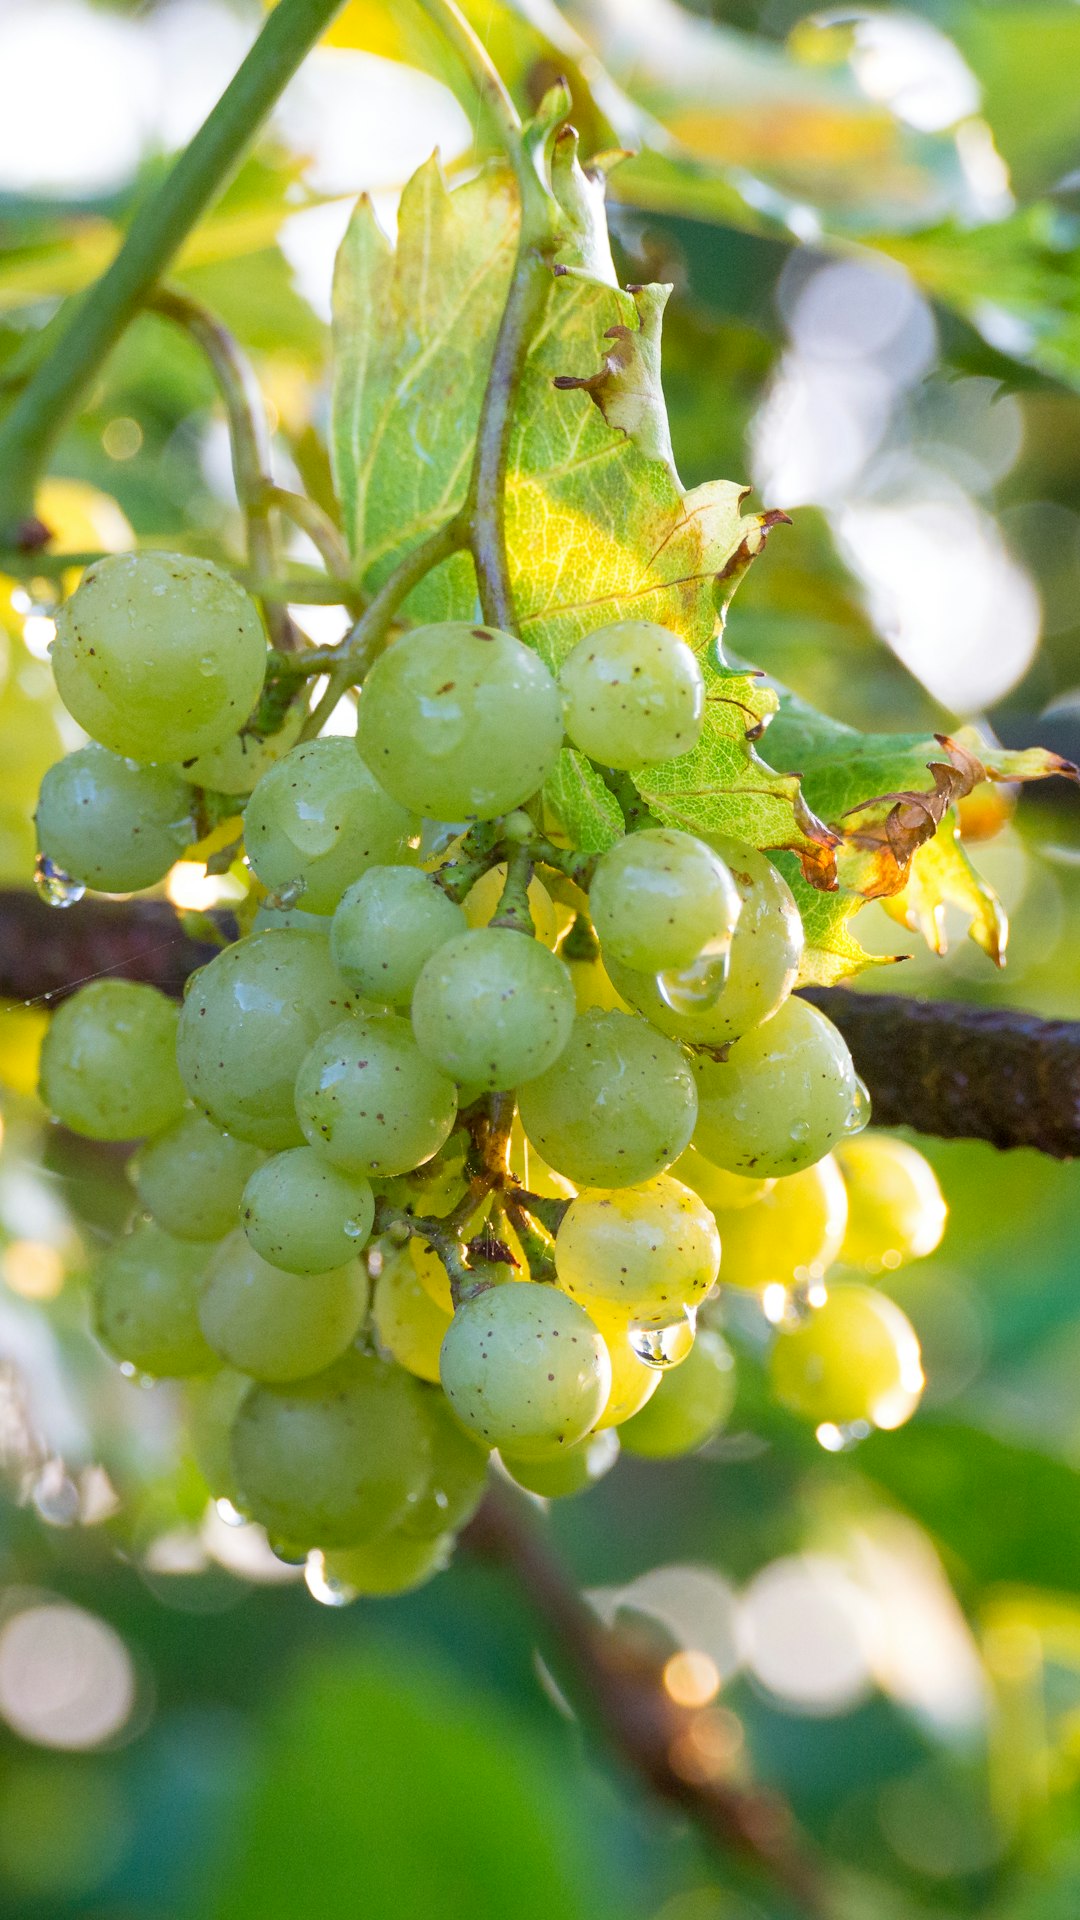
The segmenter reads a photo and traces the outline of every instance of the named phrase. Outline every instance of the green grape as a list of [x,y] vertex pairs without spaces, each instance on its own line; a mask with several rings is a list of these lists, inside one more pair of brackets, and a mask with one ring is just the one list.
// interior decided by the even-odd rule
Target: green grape
[[296,1077],[295,1104],[300,1124],[309,1144],[334,1164],[354,1173],[402,1174],[431,1158],[448,1138],[457,1112],[455,1086],[418,1048],[408,1021],[392,1013],[355,1015],[321,1035],[307,1054]]
[[296,743],[307,714],[306,696],[301,692],[293,701],[276,731],[265,736],[243,728],[223,744],[184,763],[184,775],[191,783],[219,793],[240,796],[250,794],[263,775],[283,758]]
[[698,1117],[694,1143],[707,1158],[728,1170],[756,1177],[792,1174],[816,1162],[862,1119],[860,1088],[846,1043],[831,1022],[806,1001],[791,997],[771,1020],[734,1043],[723,1061],[700,1055],[693,1062],[698,1094]]
[[687,1147],[698,1115],[694,1076],[680,1048],[639,1019],[616,1012],[592,1012],[576,1018],[568,1044],[554,1067],[521,1090],[520,1111],[525,1134],[550,1166],[579,1186],[629,1186],[646,1180],[668,1167]]
[[449,1534],[420,1538],[397,1529],[392,1529],[361,1545],[317,1555],[317,1576],[339,1603],[356,1597],[395,1597],[415,1590],[446,1569],[452,1557],[455,1539]]
[[635,1415],[651,1398],[660,1383],[661,1370],[643,1361],[631,1344],[627,1324],[617,1315],[606,1315],[594,1306],[588,1310],[605,1341],[612,1367],[612,1384],[604,1411],[596,1425],[597,1430],[618,1427]]
[[219,1129],[200,1112],[186,1111],[173,1124],[142,1147],[129,1164],[128,1171],[141,1204],[168,1233],[185,1240],[210,1241],[221,1238],[236,1226],[245,1182],[264,1158],[262,1150]]
[[421,1280],[407,1246],[386,1258],[375,1287],[372,1314],[376,1335],[381,1347],[399,1364],[421,1379],[438,1384],[440,1377],[439,1356],[444,1336],[451,1322],[451,1313],[438,1304]]
[[720,1264],[720,1241],[712,1215],[697,1195],[666,1175],[634,1187],[585,1193],[571,1203],[555,1237],[555,1257],[560,1286],[586,1309],[635,1329],[678,1324],[687,1308],[695,1308],[715,1284]]
[[131,1232],[114,1242],[99,1263],[94,1276],[94,1323],[100,1341],[113,1356],[134,1371],[148,1375],[180,1377],[213,1371],[219,1362],[205,1340],[199,1323],[199,1307],[209,1254],[206,1246],[177,1240],[151,1222],[139,1222]]
[[351,1010],[354,998],[333,965],[325,937],[297,929],[266,929],[225,949],[190,978],[180,1018],[178,1051],[179,1071],[193,1101],[222,1127],[255,1144],[275,1150],[304,1142],[295,1110],[294,1087],[298,1070],[317,1036]]
[[343,977],[369,997],[397,1006],[408,1005],[423,965],[447,941],[466,930],[466,917],[461,907],[449,898],[432,876],[417,868],[398,865],[374,865],[345,892],[333,916],[330,931],[331,953]]
[[302,903],[304,911],[332,914],[346,888],[371,867],[401,860],[408,851],[409,837],[418,826],[413,816],[382,790],[348,738],[332,737],[298,744],[260,779],[244,810],[244,842],[251,868],[266,888],[290,904]]
[[488,927],[469,931],[444,944],[427,962],[417,982],[412,1005],[413,1026],[421,1051],[456,1081],[487,1090],[512,1088],[543,1073],[557,1060],[566,1045],[575,1016],[572,984],[563,964],[538,941],[512,929]]
[[368,672],[359,706],[357,747],[384,787],[404,806],[442,822],[492,818],[516,808],[541,787],[561,748],[563,732],[561,699],[554,681],[537,654],[507,633],[461,620],[412,629],[385,651]]
[[231,1448],[232,1429],[243,1400],[253,1384],[250,1378],[227,1367],[220,1367],[217,1372],[189,1383],[186,1394],[187,1433],[195,1462],[212,1496],[239,1506],[239,1495],[232,1463]]
[[756,1205],[728,1210],[713,1209],[723,1246],[723,1279],[726,1284],[754,1291],[776,1283],[790,1289],[792,1283],[819,1283],[839,1254],[848,1214],[848,1198],[835,1158],[828,1155],[802,1171],[776,1180]]
[[724,862],[704,841],[675,829],[651,829],[630,834],[599,858],[589,892],[590,908],[605,959],[654,974],[663,970],[690,969],[705,957],[716,973],[714,999],[726,976],[725,962],[742,907],[741,896]]
[[558,1454],[540,1458],[521,1458],[503,1450],[500,1455],[504,1467],[513,1480],[528,1491],[547,1498],[567,1497],[591,1488],[613,1468],[617,1461],[620,1449],[619,1437],[611,1427],[587,1435],[573,1446],[565,1448]]
[[346,1174],[306,1146],[288,1149],[259,1165],[247,1181],[241,1205],[241,1219],[248,1240],[263,1259],[291,1273],[321,1274],[354,1258],[370,1237],[374,1214],[374,1197],[369,1182],[361,1176]]
[[532,1146],[524,1131],[519,1114],[515,1112],[509,1138],[507,1158],[509,1171],[529,1192],[551,1198],[572,1198],[577,1191],[573,1184],[549,1167],[537,1150]]
[[566,730],[576,745],[591,758],[613,768],[630,769],[690,752],[700,737],[704,713],[704,682],[699,662],[688,645],[668,629],[652,622],[629,620],[606,626],[585,635],[575,646],[560,670],[559,683],[563,695]]
[[193,790],[170,768],[141,766],[93,742],[66,757],[48,770],[42,783],[35,817],[40,851],[58,867],[87,886],[108,892],[133,892],[155,885],[196,837],[192,814]]
[[332,923],[326,916],[307,912],[297,907],[288,908],[272,907],[264,899],[255,910],[248,933],[253,934],[268,930],[299,930],[315,933],[327,941]]
[[41,1051],[39,1092],[46,1107],[74,1133],[98,1140],[129,1140],[159,1131],[178,1117],[184,1107],[184,1092],[176,1065],[177,1009],[165,996],[150,986],[124,980],[101,979],[81,988],[53,1014]]
[[894,1269],[934,1251],[943,1237],[948,1210],[934,1171],[922,1154],[905,1142],[878,1132],[869,1132],[840,1144],[835,1152],[848,1194],[847,1229],[838,1255],[846,1264],[872,1274]]
[[803,948],[803,929],[793,895],[779,872],[764,855],[737,842],[710,835],[709,843],[725,861],[743,902],[731,940],[726,981],[713,1003],[680,1011],[666,1001],[654,975],[626,967],[609,953],[604,958],[613,986],[622,998],[664,1033],[688,1043],[720,1047],[773,1016],[794,987]]
[[663,1376],[657,1393],[620,1431],[626,1451],[646,1458],[667,1459],[695,1452],[722,1429],[731,1413],[735,1398],[734,1360],[730,1350],[720,1334],[704,1327],[698,1333],[693,1348],[683,1364]]
[[755,1179],[729,1172],[712,1164],[692,1143],[670,1169],[672,1176],[694,1190],[714,1212],[722,1211],[728,1213],[751,1205],[763,1197],[773,1186],[773,1180],[761,1178]]
[[277,1383],[301,1380],[324,1369],[344,1352],[356,1335],[368,1308],[369,1287],[366,1273],[357,1261],[317,1275],[290,1273],[263,1260],[240,1231],[225,1239],[209,1258],[199,1313],[203,1333],[216,1354],[240,1371],[262,1381]]
[[863,1422],[889,1431],[905,1423],[917,1406],[924,1383],[918,1339],[905,1314],[887,1297],[859,1284],[844,1283],[830,1286],[826,1300],[798,1326],[778,1333],[771,1355],[770,1374],[775,1396],[790,1410],[840,1431]]
[[431,1450],[430,1476],[424,1491],[410,1506],[405,1518],[397,1524],[402,1532],[429,1539],[447,1531],[457,1532],[470,1520],[479,1506],[488,1482],[489,1449],[457,1421],[440,1387],[422,1388],[421,1399],[427,1418]]
[[521,1458],[534,1458],[582,1439],[600,1417],[611,1389],[611,1366],[603,1339],[582,1308],[552,1286],[528,1282],[517,1285],[488,1287],[458,1306],[444,1340],[441,1361],[442,1386],[457,1417],[492,1446],[505,1447]]
[[431,1431],[418,1384],[400,1368],[368,1355],[352,1353],[314,1377],[284,1386],[256,1386],[244,1399],[233,1427],[232,1460],[243,1508],[275,1538],[324,1549],[362,1544],[400,1524],[424,1495],[431,1471]]
[[[486,927],[498,911],[507,875],[507,863],[501,862],[486,871],[468,892],[463,904],[465,921],[470,928]],[[561,921],[553,900],[542,882],[534,876],[529,881],[527,897],[536,937],[553,952],[556,948],[561,930]]]
[[225,744],[250,714],[263,686],[267,642],[252,598],[220,568],[204,559],[161,552],[111,555],[87,568],[74,594],[58,612],[51,661],[62,702],[91,737],[117,753],[144,762],[181,761]]

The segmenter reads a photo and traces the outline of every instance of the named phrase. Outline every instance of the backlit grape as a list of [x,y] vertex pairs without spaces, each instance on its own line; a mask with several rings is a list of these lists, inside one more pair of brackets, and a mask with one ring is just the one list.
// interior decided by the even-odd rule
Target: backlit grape
[[629,1186],[652,1177],[671,1164],[687,1146],[696,1123],[697,1103],[693,1072],[679,1047],[635,1017],[614,1012],[579,1015],[564,1051],[551,1069],[520,1090],[520,1113],[526,1136],[553,1168],[579,1186]]
[[93,742],[52,766],[42,783],[35,817],[40,850],[59,867],[89,887],[108,892],[135,892],[155,885],[197,836],[192,816],[193,791],[171,768],[141,766]]
[[859,1422],[891,1430],[905,1423],[917,1405],[924,1385],[918,1340],[906,1316],[891,1300],[867,1287],[849,1282],[829,1286],[827,1299],[800,1324],[777,1334],[771,1357],[770,1374],[775,1396],[792,1411],[841,1430]]
[[442,1384],[456,1416],[492,1446],[504,1447],[523,1458],[534,1458],[582,1439],[603,1412],[611,1387],[611,1366],[602,1337],[581,1307],[552,1286],[528,1282],[518,1285],[490,1287],[468,1299],[456,1311],[443,1343],[441,1366]]
[[51,1021],[42,1048],[40,1064],[40,1095],[47,1108],[74,1132],[97,1140],[128,1140],[159,1131],[180,1116],[185,1094],[176,1066],[177,1008],[155,988],[126,980],[101,979],[84,986],[58,1009]]
[[407,1006],[425,962],[447,941],[466,929],[466,916],[430,876],[418,868],[399,865],[375,865],[346,890],[334,914],[330,929],[331,954],[343,977],[369,998],[396,1006]]
[[266,888],[311,912],[331,914],[347,888],[370,868],[401,860],[407,854],[409,838],[418,825],[413,816],[382,790],[348,738],[332,737],[298,744],[259,780],[244,811],[244,840],[250,864]]
[[669,629],[651,622],[630,620],[608,625],[585,635],[572,650],[560,670],[559,683],[564,698],[566,730],[576,745],[591,758],[611,767],[629,769],[674,757],[693,749],[700,735],[704,711],[704,682],[699,662],[689,646]]
[[295,1110],[308,1143],[336,1165],[356,1174],[399,1175],[431,1158],[449,1137],[458,1105],[452,1081],[419,1050],[409,1022],[393,1013],[355,1015],[321,1035],[304,1059],[296,1078]]
[[369,1292],[367,1276],[358,1261],[318,1275],[291,1273],[265,1262],[240,1231],[224,1240],[209,1258],[199,1312],[203,1333],[214,1352],[236,1369],[264,1382],[287,1382],[302,1379],[330,1365],[352,1341],[367,1311]]
[[733,1355],[720,1334],[702,1327],[684,1363],[664,1374],[653,1397],[621,1430],[622,1441],[628,1452],[652,1459],[667,1459],[695,1452],[724,1428],[736,1399]]
[[811,1167],[776,1180],[761,1199],[753,1206],[714,1211],[724,1250],[723,1283],[756,1291],[774,1283],[789,1287],[794,1283],[819,1282],[838,1256],[848,1216],[848,1195],[834,1157],[827,1155]]
[[[674,829],[651,829],[629,835],[600,857],[589,891],[590,908],[605,959],[649,973],[688,968],[703,955],[718,964],[727,955],[743,902],[725,862],[702,840]],[[723,967],[718,968],[716,991],[723,985]]]
[[564,965],[538,941],[511,929],[489,927],[469,931],[442,945],[425,966],[416,985],[412,1008],[413,1027],[420,1050],[454,1080],[481,1089],[504,1089],[535,1079],[558,1059],[569,1038],[574,1019],[574,993]]
[[199,1306],[208,1256],[206,1246],[177,1240],[151,1222],[142,1222],[112,1245],[99,1263],[94,1276],[94,1325],[103,1345],[121,1362],[145,1375],[180,1376],[212,1372],[219,1362],[204,1338],[199,1321]]
[[319,1274],[349,1262],[361,1250],[370,1235],[374,1213],[374,1197],[369,1182],[361,1176],[346,1174],[306,1146],[288,1149],[261,1164],[250,1176],[243,1193],[240,1215],[247,1238],[263,1259],[288,1271],[303,1274]]
[[789,999],[771,1020],[734,1043],[723,1061],[699,1054],[693,1063],[698,1095],[698,1118],[693,1143],[707,1158],[733,1172],[766,1177],[794,1173],[820,1159],[841,1139],[860,1108],[859,1087],[847,1045],[832,1023],[807,1002],[796,997]]
[[212,1241],[222,1237],[236,1226],[244,1184],[264,1158],[260,1149],[221,1130],[199,1112],[188,1111],[139,1150],[127,1169],[141,1203],[167,1232],[185,1240]]
[[893,1269],[932,1252],[942,1240],[948,1212],[937,1178],[928,1161],[909,1143],[878,1132],[867,1132],[837,1145],[836,1156],[848,1193],[847,1228],[839,1256],[846,1264],[872,1274]]
[[698,1196],[667,1175],[631,1188],[585,1192],[570,1204],[556,1235],[555,1256],[560,1285],[588,1311],[593,1301],[601,1312],[619,1317],[625,1324],[651,1324],[659,1327],[681,1318],[684,1308],[696,1305],[713,1287],[720,1267],[720,1241],[713,1217]]

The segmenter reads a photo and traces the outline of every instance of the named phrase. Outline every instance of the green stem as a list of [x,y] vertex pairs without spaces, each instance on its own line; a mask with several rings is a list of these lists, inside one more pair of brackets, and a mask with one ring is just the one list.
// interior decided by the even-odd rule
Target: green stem
[[444,37],[454,48],[476,86],[481,107],[498,142],[506,151],[522,184],[522,171],[528,163],[520,140],[521,122],[513,101],[495,65],[479,37],[454,0],[422,0],[422,5]]
[[[247,556],[252,573],[272,579],[278,571],[279,553],[272,520],[270,497],[272,486],[269,424],[261,390],[250,363],[229,329],[206,306],[180,290],[166,287],[151,293],[146,306],[182,328],[207,359],[225,407],[236,491],[246,522]],[[282,603],[273,600],[263,605],[271,643],[280,651],[293,651],[296,643],[295,631]]]
[[272,105],[340,6],[343,0],[280,0],[242,64],[202,127],[154,194],[140,208],[116,257],[96,284],[74,302],[50,355],[39,364],[0,426],[0,543],[20,545],[20,529],[32,514],[35,486],[55,443],[86,388],[169,265],[185,239],[234,170]]
[[527,846],[518,846],[511,853],[506,864],[506,875],[497,911],[490,923],[494,927],[517,931],[532,937],[536,932],[528,899],[528,889],[532,874],[532,860]]
[[554,1237],[571,1203],[568,1199],[549,1198],[522,1188],[514,1188],[512,1196],[514,1203],[525,1210]]
[[483,615],[487,624],[515,633],[516,620],[505,538],[505,497],[509,444],[514,410],[532,331],[541,311],[550,282],[550,272],[542,255],[523,239],[496,340],[478,431],[467,509],[471,526],[471,545]]
[[[276,508],[308,537],[317,549],[332,579],[346,581],[350,571],[350,558],[342,536],[328,515],[310,497],[270,484],[265,491],[268,504]],[[355,587],[350,592],[355,599]]]
[[338,663],[331,673],[326,690],[302,731],[302,740],[315,738],[347,689],[362,682],[367,669],[385,641],[394,617],[401,603],[426,575],[464,545],[466,536],[460,518],[456,517],[409,551],[376,594],[341,648]]

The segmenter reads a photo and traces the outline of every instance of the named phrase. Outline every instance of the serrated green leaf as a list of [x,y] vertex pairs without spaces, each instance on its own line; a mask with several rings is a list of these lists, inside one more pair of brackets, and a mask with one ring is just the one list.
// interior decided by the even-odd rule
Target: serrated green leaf
[[787,848],[797,853],[805,869],[818,876],[818,885],[830,883],[834,838],[805,806],[796,774],[777,772],[758,755],[754,742],[777,707],[777,694],[760,676],[718,668],[705,662],[706,710],[702,736],[692,752],[647,767],[634,774],[635,785],[651,811],[666,824],[696,833],[729,835],[761,848]]
[[585,853],[603,853],[625,835],[625,821],[617,799],[608,789],[593,764],[576,749],[563,749],[543,789],[543,801],[554,813],[566,837],[574,847]]

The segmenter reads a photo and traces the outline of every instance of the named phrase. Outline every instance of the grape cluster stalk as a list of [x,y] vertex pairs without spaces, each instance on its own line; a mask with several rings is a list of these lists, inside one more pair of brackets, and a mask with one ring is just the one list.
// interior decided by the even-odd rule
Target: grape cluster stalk
[[192,1446],[213,1497],[261,1524],[280,1555],[305,1561],[313,1591],[336,1598],[406,1591],[445,1568],[493,1469],[546,1499],[580,1493],[614,1468],[621,1450],[660,1462],[704,1447],[731,1416],[736,1366],[722,1329],[724,1289],[752,1290],[774,1328],[770,1366],[775,1395],[833,1448],[910,1416],[922,1387],[918,1342],[903,1314],[869,1279],[936,1246],[946,1211],[930,1167],[911,1146],[865,1129],[868,1105],[845,1042],[826,1016],[793,993],[804,936],[791,890],[765,855],[737,842],[645,824],[589,857],[568,845],[542,795],[565,738],[615,772],[686,751],[702,727],[703,687],[697,656],[667,628],[631,620],[584,635],[557,678],[518,637],[487,625],[456,621],[405,630],[373,661],[360,694],[357,735],[302,739],[286,724],[246,751],[242,723],[260,695],[268,655],[256,607],[236,581],[207,561],[158,553],[111,557],[90,568],[58,616],[53,668],[63,700],[92,739],[46,775],[37,815],[43,860],[77,889],[152,889],[206,828],[208,783],[226,782],[217,810],[240,812],[249,884],[239,935],[190,977],[180,1009],[152,985],[109,977],[87,982],[54,1013],[41,1056],[41,1095],[56,1118],[91,1140],[130,1142],[135,1223],[102,1255],[93,1280],[97,1337],[130,1375],[186,1381]]

